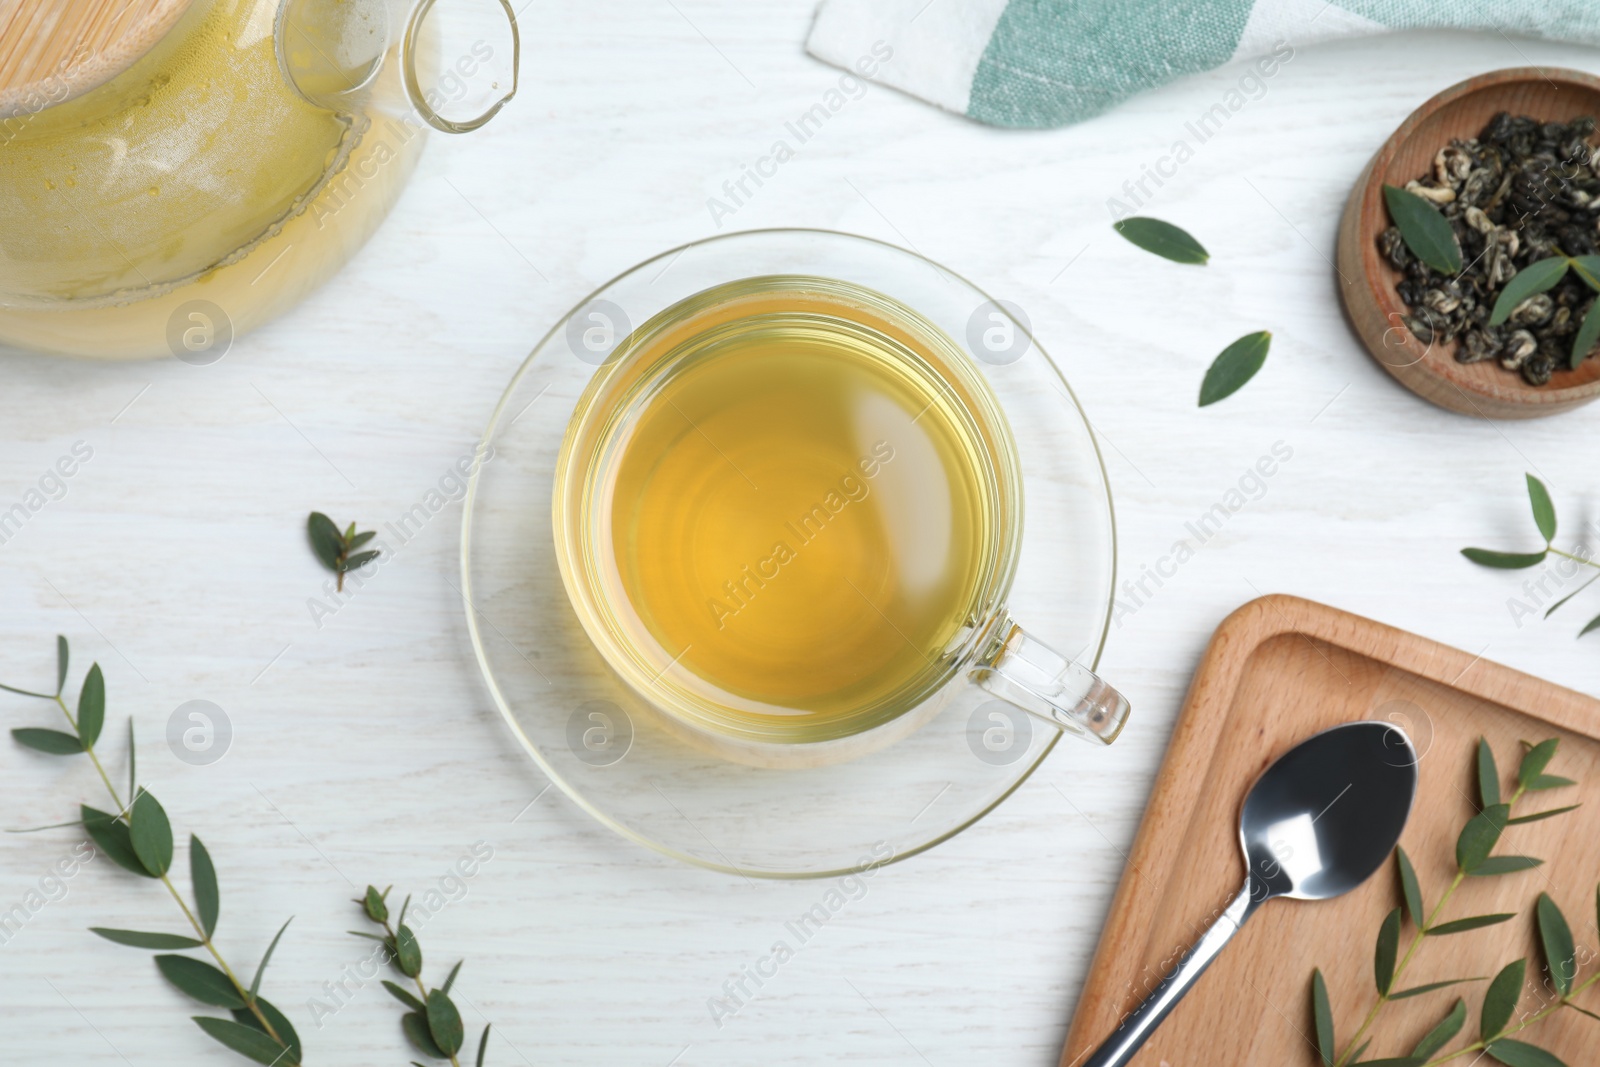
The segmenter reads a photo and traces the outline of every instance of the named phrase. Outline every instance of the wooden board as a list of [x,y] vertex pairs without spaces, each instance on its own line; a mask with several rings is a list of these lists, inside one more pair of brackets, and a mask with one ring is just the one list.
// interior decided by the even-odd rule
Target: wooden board
[[190,5],[193,0],[0,0],[0,117],[37,111],[43,102],[56,103],[85,93],[127,69],[165,34]]
[[[1242,606],[1217,629],[1194,678],[1110,913],[1060,1062],[1066,1067],[1084,1060],[1242,884],[1244,869],[1237,842],[1237,810],[1250,783],[1272,760],[1305,736],[1339,723],[1363,719],[1390,720],[1408,729],[1421,755],[1418,800],[1401,842],[1416,864],[1430,907],[1454,874],[1454,838],[1476,807],[1471,755],[1480,735],[1490,740],[1509,781],[1523,740],[1563,739],[1550,772],[1579,780],[1576,788],[1531,795],[1516,813],[1580,802],[1585,806],[1568,815],[1509,829],[1498,850],[1545,857],[1546,867],[1509,876],[1467,880],[1440,920],[1496,911],[1519,912],[1519,918],[1496,927],[1424,941],[1403,981],[1407,985],[1494,972],[1520,955],[1529,956],[1532,981],[1540,978],[1531,906],[1541,890],[1556,899],[1572,924],[1581,962],[1591,960],[1596,939],[1595,895],[1600,863],[1600,701],[1405,632],[1305,600],[1271,595]],[[1379,923],[1400,897],[1391,865],[1346,897],[1327,902],[1271,901],[1251,920],[1132,1062],[1146,1067],[1226,1064],[1316,1067],[1308,994],[1313,966],[1324,970],[1342,1037],[1351,1034],[1374,1000],[1373,949]],[[1366,1057],[1400,1056],[1453,1005],[1457,991],[1442,991],[1386,1006]],[[1574,1065],[1595,1063],[1600,1023],[1565,1010],[1525,1034]],[[1462,987],[1471,1013],[1464,1033],[1475,1035],[1483,983]],[[1586,1006],[1600,1011],[1600,991],[1591,990]]]

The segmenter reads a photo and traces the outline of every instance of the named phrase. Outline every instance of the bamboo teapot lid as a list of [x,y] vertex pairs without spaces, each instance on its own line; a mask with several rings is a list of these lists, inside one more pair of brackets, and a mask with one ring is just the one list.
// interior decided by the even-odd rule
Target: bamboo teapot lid
[[128,69],[165,35],[190,6],[193,0],[0,0],[0,119],[29,114],[88,92]]

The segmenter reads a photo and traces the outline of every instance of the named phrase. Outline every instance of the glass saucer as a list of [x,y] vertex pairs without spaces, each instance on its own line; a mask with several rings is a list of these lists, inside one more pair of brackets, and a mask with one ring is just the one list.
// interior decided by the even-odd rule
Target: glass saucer
[[555,559],[551,512],[555,462],[573,409],[591,376],[633,328],[690,295],[736,279],[779,274],[822,276],[864,285],[919,312],[972,353],[1009,419],[1023,468],[1025,515],[1020,561],[1007,606],[1031,633],[1093,670],[1109,629],[1115,565],[1113,508],[1104,470],[1089,422],[1056,366],[1032,337],[1025,314],[923,256],[872,239],[823,230],[776,229],[733,233],[683,245],[637,265],[596,290],[543,337],[509,383],[486,428],[466,500],[462,539],[462,589],[471,640],[491,696],[516,737],[545,774],[584,810],[623,836],[686,862],[748,877],[800,878],[839,875],[915,855],[969,827],[1013,792],[1054,748],[1060,733],[970,683],[960,687],[934,718],[891,746],[849,762],[802,768],[762,768],[726,761],[685,743],[602,661],[571,608]]

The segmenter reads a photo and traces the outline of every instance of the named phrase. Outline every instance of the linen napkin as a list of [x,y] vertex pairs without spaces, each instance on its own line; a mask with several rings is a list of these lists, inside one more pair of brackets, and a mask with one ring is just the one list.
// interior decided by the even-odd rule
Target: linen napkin
[[1082,121],[1142,90],[1239,59],[1256,58],[1257,81],[1269,77],[1300,48],[1320,41],[1408,29],[1449,28],[1600,45],[1600,0],[1267,0],[823,0],[806,47],[815,56],[984,123],[1016,127],[1049,127]]

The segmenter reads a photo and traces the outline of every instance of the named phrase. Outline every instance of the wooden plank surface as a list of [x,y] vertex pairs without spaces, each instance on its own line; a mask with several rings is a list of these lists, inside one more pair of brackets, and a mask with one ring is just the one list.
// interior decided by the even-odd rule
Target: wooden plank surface
[[[1250,784],[1272,760],[1305,737],[1339,723],[1364,719],[1394,722],[1410,734],[1420,756],[1418,798],[1402,839],[1432,908],[1455,873],[1454,839],[1475,808],[1474,752],[1479,736],[1490,740],[1508,781],[1521,754],[1520,742],[1560,737],[1562,744],[1549,772],[1579,780],[1576,788],[1527,795],[1516,814],[1582,802],[1583,808],[1566,816],[1508,829],[1496,853],[1529,854],[1549,861],[1538,870],[1466,882],[1438,921],[1494,912],[1519,912],[1521,918],[1490,929],[1424,942],[1402,986],[1494,972],[1520,954],[1531,958],[1531,983],[1537,984],[1538,958],[1531,904],[1544,891],[1563,907],[1583,943],[1590,941],[1600,855],[1592,846],[1600,828],[1600,701],[1426,639],[1297,597],[1271,596],[1246,604],[1220,625],[1197,671],[1110,914],[1060,1062],[1067,1067],[1087,1057],[1237,891],[1245,873],[1236,832],[1239,805]],[[1308,992],[1312,968],[1321,967],[1346,1038],[1373,1002],[1373,946],[1379,922],[1400,900],[1392,862],[1356,891],[1328,902],[1273,901],[1251,920],[1132,1062],[1143,1065],[1191,1063],[1202,1048],[1208,1062],[1315,1066]],[[1479,983],[1391,1004],[1381,1014],[1369,1056],[1402,1056],[1462,994],[1475,1012],[1484,987]],[[1576,1065],[1598,1040],[1593,1022],[1569,1010],[1540,1025],[1529,1037]]]

